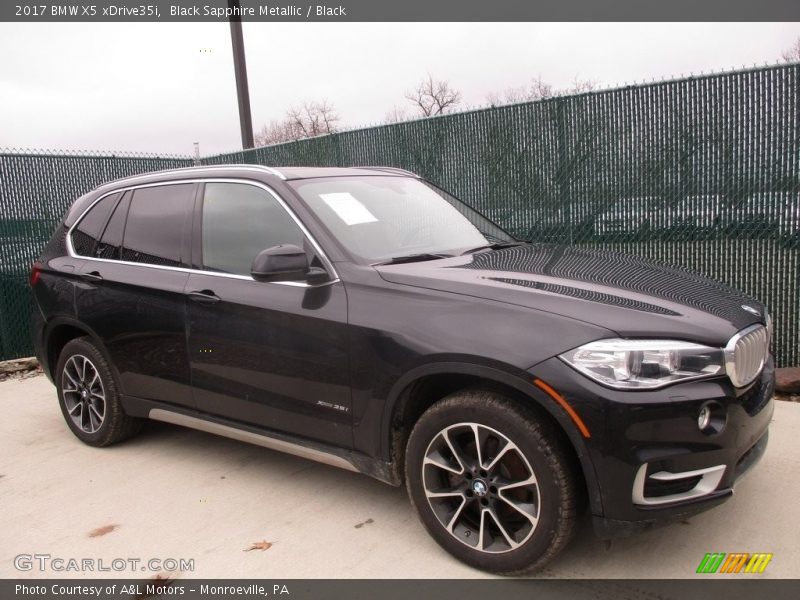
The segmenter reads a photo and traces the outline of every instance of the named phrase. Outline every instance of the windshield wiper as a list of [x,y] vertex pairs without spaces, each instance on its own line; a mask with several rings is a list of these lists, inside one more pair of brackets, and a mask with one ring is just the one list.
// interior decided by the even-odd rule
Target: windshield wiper
[[434,260],[445,258],[450,258],[454,255],[439,253],[419,253],[417,254],[413,254],[395,257],[392,258],[384,262],[377,263],[375,266],[398,264]]
[[495,250],[507,248],[514,247],[526,244],[526,242],[495,242],[495,243],[479,246],[462,252],[462,255],[471,254],[483,250]]

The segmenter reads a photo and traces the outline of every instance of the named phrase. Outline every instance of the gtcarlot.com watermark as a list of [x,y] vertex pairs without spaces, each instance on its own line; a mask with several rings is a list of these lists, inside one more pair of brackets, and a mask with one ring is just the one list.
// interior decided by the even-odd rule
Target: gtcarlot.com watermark
[[150,558],[120,557],[108,559],[100,558],[89,558],[63,557],[42,553],[34,554],[20,554],[14,557],[14,567],[20,571],[59,572],[147,572],[176,571],[193,572],[195,568],[194,559],[178,558]]

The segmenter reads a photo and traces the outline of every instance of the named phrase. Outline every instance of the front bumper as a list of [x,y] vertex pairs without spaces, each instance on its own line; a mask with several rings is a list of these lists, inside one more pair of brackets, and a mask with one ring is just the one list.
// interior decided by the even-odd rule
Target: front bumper
[[[679,519],[715,506],[731,496],[736,480],[764,454],[768,437],[767,431],[773,412],[774,364],[771,357],[758,379],[748,387],[736,390],[726,377],[711,380],[690,382],[652,391],[619,391],[606,388],[591,381],[556,358],[535,366],[532,372],[560,392],[586,424],[591,436],[585,440],[586,452],[593,469],[597,488],[589,494],[596,530],[601,537],[615,537],[650,527],[657,523]],[[716,434],[699,431],[697,420],[701,406],[711,400],[723,408],[726,418],[724,428]]]

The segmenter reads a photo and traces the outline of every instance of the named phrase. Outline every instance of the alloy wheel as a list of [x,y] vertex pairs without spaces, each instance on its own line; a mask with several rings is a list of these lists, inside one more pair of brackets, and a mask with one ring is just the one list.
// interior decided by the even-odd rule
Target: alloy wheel
[[76,353],[66,361],[62,373],[62,394],[67,412],[73,423],[83,431],[90,434],[96,433],[102,425],[105,417],[106,407],[106,398],[103,383],[97,368],[87,357]]
[[465,422],[449,426],[439,432],[428,445],[422,465],[422,478],[426,497],[431,509],[440,523],[452,537],[476,550],[487,553],[501,553],[514,550],[526,542],[536,529],[541,509],[540,491],[534,470],[518,446],[497,430],[477,423]]

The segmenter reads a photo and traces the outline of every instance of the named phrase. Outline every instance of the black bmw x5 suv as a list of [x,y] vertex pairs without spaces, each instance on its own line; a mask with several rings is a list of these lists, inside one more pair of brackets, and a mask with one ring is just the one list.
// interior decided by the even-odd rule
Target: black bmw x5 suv
[[280,168],[225,166],[175,170],[128,178],[104,185],[75,201],[32,270],[34,339],[40,361],[54,383],[68,428],[87,445],[106,446],[134,435],[148,418],[224,435],[367,474],[392,485],[404,484],[424,525],[439,544],[469,565],[503,574],[539,569],[569,542],[581,507],[588,506],[600,536],[614,536],[711,507],[730,497],[736,479],[762,455],[766,445],[774,382],[769,319],[762,303],[694,273],[625,255],[582,248],[519,242],[476,211],[414,174],[391,168]]

